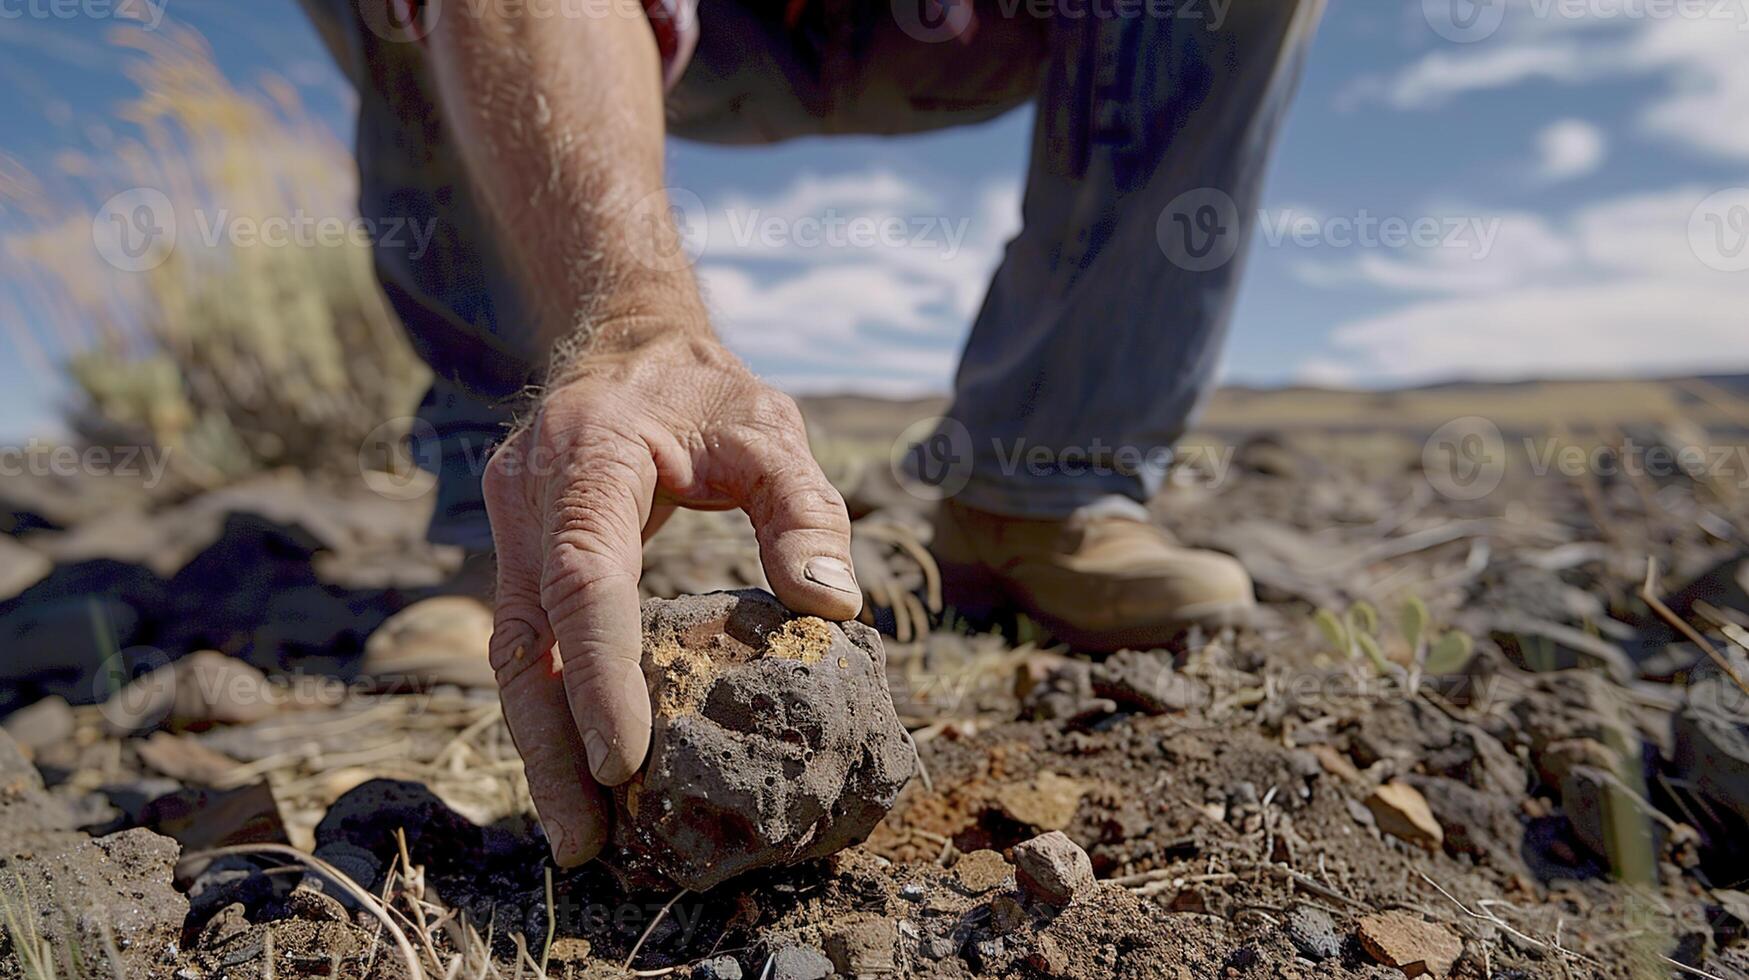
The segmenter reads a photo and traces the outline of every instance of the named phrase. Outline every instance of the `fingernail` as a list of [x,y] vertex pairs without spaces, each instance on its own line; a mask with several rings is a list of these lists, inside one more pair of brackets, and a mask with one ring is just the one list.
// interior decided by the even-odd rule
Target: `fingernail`
[[862,595],[861,590],[850,568],[840,559],[829,557],[816,557],[808,561],[804,568],[804,574],[807,579],[835,590],[858,596]]
[[597,730],[589,729],[582,734],[591,773],[599,780],[606,774],[601,771],[608,754],[609,747],[607,742]]

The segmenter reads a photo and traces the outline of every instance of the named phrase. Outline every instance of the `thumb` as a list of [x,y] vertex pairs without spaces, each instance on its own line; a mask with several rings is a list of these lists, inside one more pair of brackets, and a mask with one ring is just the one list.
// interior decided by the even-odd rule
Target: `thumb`
[[740,464],[747,470],[729,493],[748,514],[756,531],[763,568],[776,596],[793,611],[837,621],[850,620],[859,614],[864,599],[850,559],[850,522],[842,496],[825,477],[805,445],[768,444],[748,446]]

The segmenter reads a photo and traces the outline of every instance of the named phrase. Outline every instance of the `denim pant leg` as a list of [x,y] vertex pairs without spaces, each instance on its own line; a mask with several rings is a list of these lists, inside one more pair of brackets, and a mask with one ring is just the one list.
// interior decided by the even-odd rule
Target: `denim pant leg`
[[1010,243],[963,352],[947,427],[971,465],[956,499],[975,508],[1021,516],[1058,517],[1112,494],[1144,502],[1159,490],[1175,442],[1213,381],[1269,154],[1323,7],[1323,0],[1261,0],[1232,4],[1219,28],[1189,13],[1212,14],[1211,3],[1174,4],[1175,15],[1057,18],[1052,26],[1048,72],[1040,92],[1021,234]]

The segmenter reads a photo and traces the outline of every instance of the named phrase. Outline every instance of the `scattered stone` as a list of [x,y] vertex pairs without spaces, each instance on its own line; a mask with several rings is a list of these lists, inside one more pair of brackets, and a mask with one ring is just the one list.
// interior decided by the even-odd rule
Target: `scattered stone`
[[739,962],[732,957],[724,955],[705,960],[694,968],[692,976],[698,980],[742,980],[744,975]]
[[315,831],[316,855],[346,869],[362,887],[374,891],[381,885],[383,872],[398,852],[397,830],[403,831],[411,860],[439,874],[464,868],[484,850],[482,829],[452,809],[425,785],[413,781],[373,779],[344,794],[330,807]]
[[1341,941],[1336,931],[1334,921],[1328,913],[1314,906],[1302,904],[1293,907],[1289,912],[1286,923],[1289,939],[1298,951],[1308,959],[1318,962],[1338,956],[1341,951]]
[[833,963],[822,951],[811,947],[793,946],[778,950],[773,957],[771,975],[772,980],[826,980],[833,972]]
[[1091,667],[1090,677],[1092,692],[1098,697],[1112,700],[1119,708],[1153,715],[1185,711],[1206,706],[1210,699],[1204,684],[1175,671],[1170,654],[1124,650]]
[[1087,788],[1084,783],[1046,770],[1027,783],[1003,785],[995,794],[996,803],[1006,815],[1018,822],[1041,831],[1065,830],[1073,820]]
[[157,732],[134,746],[143,762],[164,775],[182,782],[206,786],[220,786],[225,779],[240,763],[208,747],[190,737],[163,732]]
[[1394,781],[1380,786],[1367,797],[1366,804],[1381,831],[1427,850],[1437,850],[1442,846],[1444,838],[1443,829],[1432,813],[1424,797],[1412,786],[1404,782]]
[[288,839],[275,797],[268,782],[263,780],[234,790],[214,790],[202,788],[185,788],[157,797],[141,808],[138,818],[139,823],[175,840],[190,851],[250,843],[286,843]]
[[893,920],[869,917],[828,932],[825,942],[826,953],[837,972],[853,977],[858,976],[891,974],[896,970],[895,955],[897,933]]
[[1362,778],[1361,774],[1348,757],[1331,746],[1321,744],[1312,746],[1309,750],[1316,758],[1318,762],[1325,771],[1350,782],[1359,783]]
[[53,562],[46,556],[21,544],[5,533],[0,533],[0,600],[9,599],[23,592],[47,576],[53,568]]
[[973,969],[979,972],[994,972],[998,967],[1001,959],[1006,952],[1006,944],[1002,938],[993,938],[972,943],[965,948],[966,959]]
[[1025,910],[1012,895],[1003,894],[997,896],[990,901],[990,929],[998,935],[1007,935],[1020,929],[1030,920]]
[[1408,977],[1430,976],[1447,977],[1463,950],[1462,940],[1443,925],[1428,922],[1414,915],[1399,910],[1364,916],[1358,923],[1357,938],[1367,953],[1380,963],[1398,969]]
[[[1574,836],[1594,854],[1612,863],[1618,872],[1652,873],[1651,862],[1664,852],[1674,837],[1681,844],[1693,833],[1691,829],[1678,825],[1612,772],[1587,766],[1574,766],[1561,786],[1561,808],[1572,825]],[[1644,866],[1630,867],[1628,862],[1644,861]]]
[[364,676],[390,681],[404,681],[423,686],[440,683],[494,690],[495,682],[488,658],[488,648],[493,626],[492,610],[478,600],[465,596],[440,596],[415,603],[387,619],[368,639],[360,669]]
[[628,880],[661,876],[699,892],[749,870],[823,857],[862,840],[890,808],[915,767],[914,749],[894,709],[885,678],[885,656],[878,634],[859,623],[832,624],[817,618],[796,616],[763,590],[742,591],[645,602],[643,666],[651,693],[653,728],[648,760],[638,777],[612,791],[616,808],[610,864]]
[[219,725],[247,725],[278,713],[284,695],[270,684],[261,671],[243,661],[211,650],[197,652],[140,676],[108,698],[102,705],[102,714],[112,734],[133,735],[164,727],[175,729],[196,729]]
[[75,719],[67,700],[58,696],[51,696],[40,700],[7,716],[3,727],[16,743],[34,753],[46,747],[72,738],[75,728]]
[[958,881],[968,893],[975,895],[984,893],[1007,886],[1015,871],[998,851],[982,849],[962,855],[954,866],[953,870]]
[[1053,831],[1017,845],[1014,850],[1016,865],[1016,878],[1020,888],[1033,898],[1056,907],[1066,906],[1079,895],[1095,887],[1096,883],[1090,859],[1082,848],[1060,831]]
[[8,734],[0,729],[0,866],[11,859],[41,851],[57,850],[73,846],[85,837],[76,830],[77,824],[73,812],[65,801],[46,792],[39,772],[24,756]]
[[250,857],[239,855],[224,855],[213,860],[194,877],[187,890],[190,907],[190,924],[197,928],[204,924],[223,908],[238,903],[250,913],[256,912],[272,898],[275,892],[274,883]]
[[944,960],[953,955],[956,947],[951,937],[943,934],[931,934],[925,937],[920,947],[920,952],[925,958],[935,961]]
[[906,901],[917,902],[922,902],[927,894],[927,889],[919,882],[908,882],[899,888],[899,896]]

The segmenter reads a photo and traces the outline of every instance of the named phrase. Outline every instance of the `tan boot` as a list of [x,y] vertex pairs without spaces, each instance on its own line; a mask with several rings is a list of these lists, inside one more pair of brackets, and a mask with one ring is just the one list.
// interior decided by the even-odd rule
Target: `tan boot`
[[1242,624],[1256,606],[1251,579],[1237,561],[1228,555],[1182,547],[1139,508],[1092,508],[1066,520],[1037,520],[1006,517],[944,501],[937,510],[932,549],[948,586],[948,604],[977,613],[1004,602],[1036,619],[1058,638],[1078,648],[1094,652],[1160,646],[1189,624],[1211,627]]

